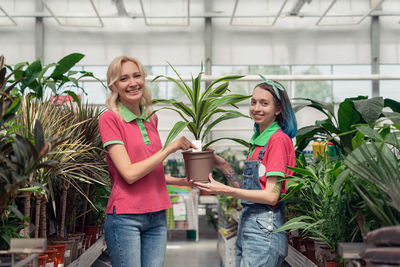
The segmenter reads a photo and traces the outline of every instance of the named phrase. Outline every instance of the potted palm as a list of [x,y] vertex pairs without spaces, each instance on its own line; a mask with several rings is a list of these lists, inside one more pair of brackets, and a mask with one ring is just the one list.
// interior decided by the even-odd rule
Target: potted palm
[[[192,78],[192,86],[189,86],[182,78],[172,65],[168,63],[179,79],[163,75],[160,75],[154,78],[153,81],[163,78],[174,83],[183,94],[185,101],[179,101],[175,99],[154,99],[152,104],[161,104],[168,105],[154,111],[147,117],[151,117],[156,112],[163,109],[167,109],[172,110],[178,113],[182,120],[176,122],[169,134],[164,145],[168,145],[180,132],[186,128],[191,132],[195,140],[199,140],[202,143],[207,135],[214,126],[223,121],[230,119],[249,116],[243,114],[236,110],[228,109],[223,108],[226,106],[231,106],[237,109],[238,108],[235,104],[249,98],[249,95],[235,94],[226,94],[231,91],[228,88],[229,82],[240,79],[244,75],[230,75],[219,78],[210,83],[203,91],[201,88],[202,80],[202,66],[199,74],[194,78]],[[184,159],[187,178],[197,181],[208,181],[208,174],[212,171],[211,159],[213,151],[205,149],[211,144],[222,139],[229,139],[244,145],[248,147],[248,143],[238,138],[223,137],[210,141],[202,146],[202,151],[197,152],[187,151],[183,152]]]

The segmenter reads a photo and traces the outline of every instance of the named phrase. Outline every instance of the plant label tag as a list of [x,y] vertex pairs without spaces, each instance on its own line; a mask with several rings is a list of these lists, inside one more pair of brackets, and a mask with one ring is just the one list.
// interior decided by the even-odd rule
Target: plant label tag
[[259,177],[261,177],[265,175],[266,173],[266,169],[264,165],[260,163],[260,165],[258,169],[258,173]]
[[192,152],[201,152],[202,150],[201,140],[193,140],[192,143],[194,145],[199,149],[195,149],[193,148]]

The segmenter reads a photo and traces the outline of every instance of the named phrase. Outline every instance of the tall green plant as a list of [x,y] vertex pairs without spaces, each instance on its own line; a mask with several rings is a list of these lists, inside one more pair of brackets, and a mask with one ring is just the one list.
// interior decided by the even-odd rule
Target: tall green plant
[[307,164],[303,157],[297,160],[296,168],[289,168],[295,172],[294,176],[286,177],[289,179],[287,186],[288,193],[281,201],[287,201],[288,211],[293,217],[276,231],[293,230],[301,230],[303,234],[315,240],[319,240],[325,242],[331,249],[337,250],[337,242],[349,242],[361,237],[354,215],[349,211],[352,201],[352,193],[348,191],[344,183],[338,184],[338,176],[344,171],[341,160],[331,160],[327,154],[325,157],[320,157],[318,161]]
[[[248,116],[238,112],[240,111],[224,109],[223,106],[232,106],[237,108],[236,104],[251,97],[247,95],[235,94],[225,94],[230,91],[228,90],[229,82],[245,77],[242,75],[234,75],[221,77],[215,80],[203,91],[201,90],[202,76],[202,69],[197,77],[193,78],[191,87],[184,81],[172,65],[168,63],[178,77],[178,80],[174,78],[162,75],[155,77],[153,81],[164,78],[176,85],[186,98],[187,103],[173,99],[154,99],[152,104],[164,104],[173,106],[163,107],[152,112],[149,117],[155,112],[164,109],[168,109],[177,112],[182,119],[176,123],[168,135],[165,145],[169,144],[183,129],[187,128],[193,135],[196,140],[204,141],[206,136],[214,126],[223,121],[230,119]],[[246,141],[236,138],[226,138],[213,140],[203,146],[204,149],[214,142],[223,139],[229,139],[249,147]],[[212,116],[220,115],[213,121]]]
[[389,117],[394,115],[391,113],[382,112],[384,107],[388,107],[397,113],[400,108],[400,103],[390,99],[384,99],[381,97],[375,97],[368,99],[365,95],[352,98],[346,98],[343,102],[339,104],[339,108],[336,115],[333,104],[317,101],[310,99],[305,99],[308,103],[298,105],[294,108],[296,112],[305,107],[311,107],[325,114],[327,118],[323,120],[317,120],[314,125],[304,127],[299,130],[296,137],[296,143],[297,151],[300,152],[316,137],[321,137],[330,140],[340,147],[345,154],[350,153],[354,148],[352,141],[356,134],[355,126],[359,124],[366,124],[373,126],[380,117],[385,116]]
[[[23,80],[16,89],[20,95],[26,94],[30,95],[39,100],[44,100],[46,96],[45,94],[47,89],[51,90],[53,95],[57,96],[63,94],[68,94],[73,98],[76,103],[80,101],[75,92],[70,89],[76,88],[85,93],[84,88],[80,86],[79,81],[85,77],[90,77],[102,82],[92,74],[94,73],[81,70],[81,71],[72,70],[75,66],[85,55],[78,53],[73,53],[64,57],[56,63],[51,63],[44,67],[39,59],[31,63],[23,62],[16,64],[15,68],[19,70],[15,72],[14,76],[16,80]],[[50,75],[46,76],[47,72],[51,72]]]
[[[28,184],[33,185],[30,179],[36,171],[54,166],[55,162],[49,160],[45,157],[56,145],[56,141],[45,139],[40,121],[36,120],[33,127],[33,133],[30,139],[14,132],[17,127],[14,122],[16,117],[16,113],[21,103],[21,96],[12,97],[11,92],[15,86],[17,86],[20,81],[9,82],[10,77],[15,73],[6,76],[6,69],[4,66],[4,59],[1,55],[0,60],[1,69],[0,70],[0,160],[0,214],[2,223],[6,221],[10,214],[7,210],[10,210],[22,220],[23,220],[21,213],[12,205],[16,196],[18,195],[20,190]],[[0,235],[4,238],[2,230],[7,228],[1,227]],[[34,186],[43,186],[39,184]]]
[[400,161],[399,157],[400,147],[400,124],[393,124],[395,125],[383,126],[380,130],[372,128],[368,126],[358,126],[357,130],[367,138],[358,148],[348,155],[344,162],[354,176],[351,181],[364,201],[365,204],[376,217],[381,224],[380,226],[388,226],[400,224]]

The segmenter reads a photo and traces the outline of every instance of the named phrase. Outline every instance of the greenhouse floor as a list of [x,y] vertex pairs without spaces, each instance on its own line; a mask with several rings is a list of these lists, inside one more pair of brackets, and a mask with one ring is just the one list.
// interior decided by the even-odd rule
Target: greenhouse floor
[[168,241],[166,255],[165,263],[164,267],[177,267],[181,266],[200,267],[206,266],[211,267],[220,267],[220,259],[218,255],[217,248],[217,239],[200,239],[198,242],[194,241]]
[[[169,240],[167,245],[165,262],[164,267],[181,267],[179,266],[201,267],[205,266],[212,267],[220,267],[220,259],[218,255],[217,248],[217,239],[200,239],[198,242],[190,240]],[[110,267],[111,264],[107,255],[103,253],[100,257],[91,267]]]

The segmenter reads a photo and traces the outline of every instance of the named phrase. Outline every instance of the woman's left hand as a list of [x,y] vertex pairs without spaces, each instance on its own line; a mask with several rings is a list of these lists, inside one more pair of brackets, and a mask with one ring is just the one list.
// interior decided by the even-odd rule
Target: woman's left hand
[[213,194],[223,195],[228,193],[230,188],[230,187],[222,183],[218,182],[213,179],[212,174],[210,174],[209,177],[209,181],[208,183],[200,182],[196,182],[190,181],[191,183],[200,189],[210,193]]

